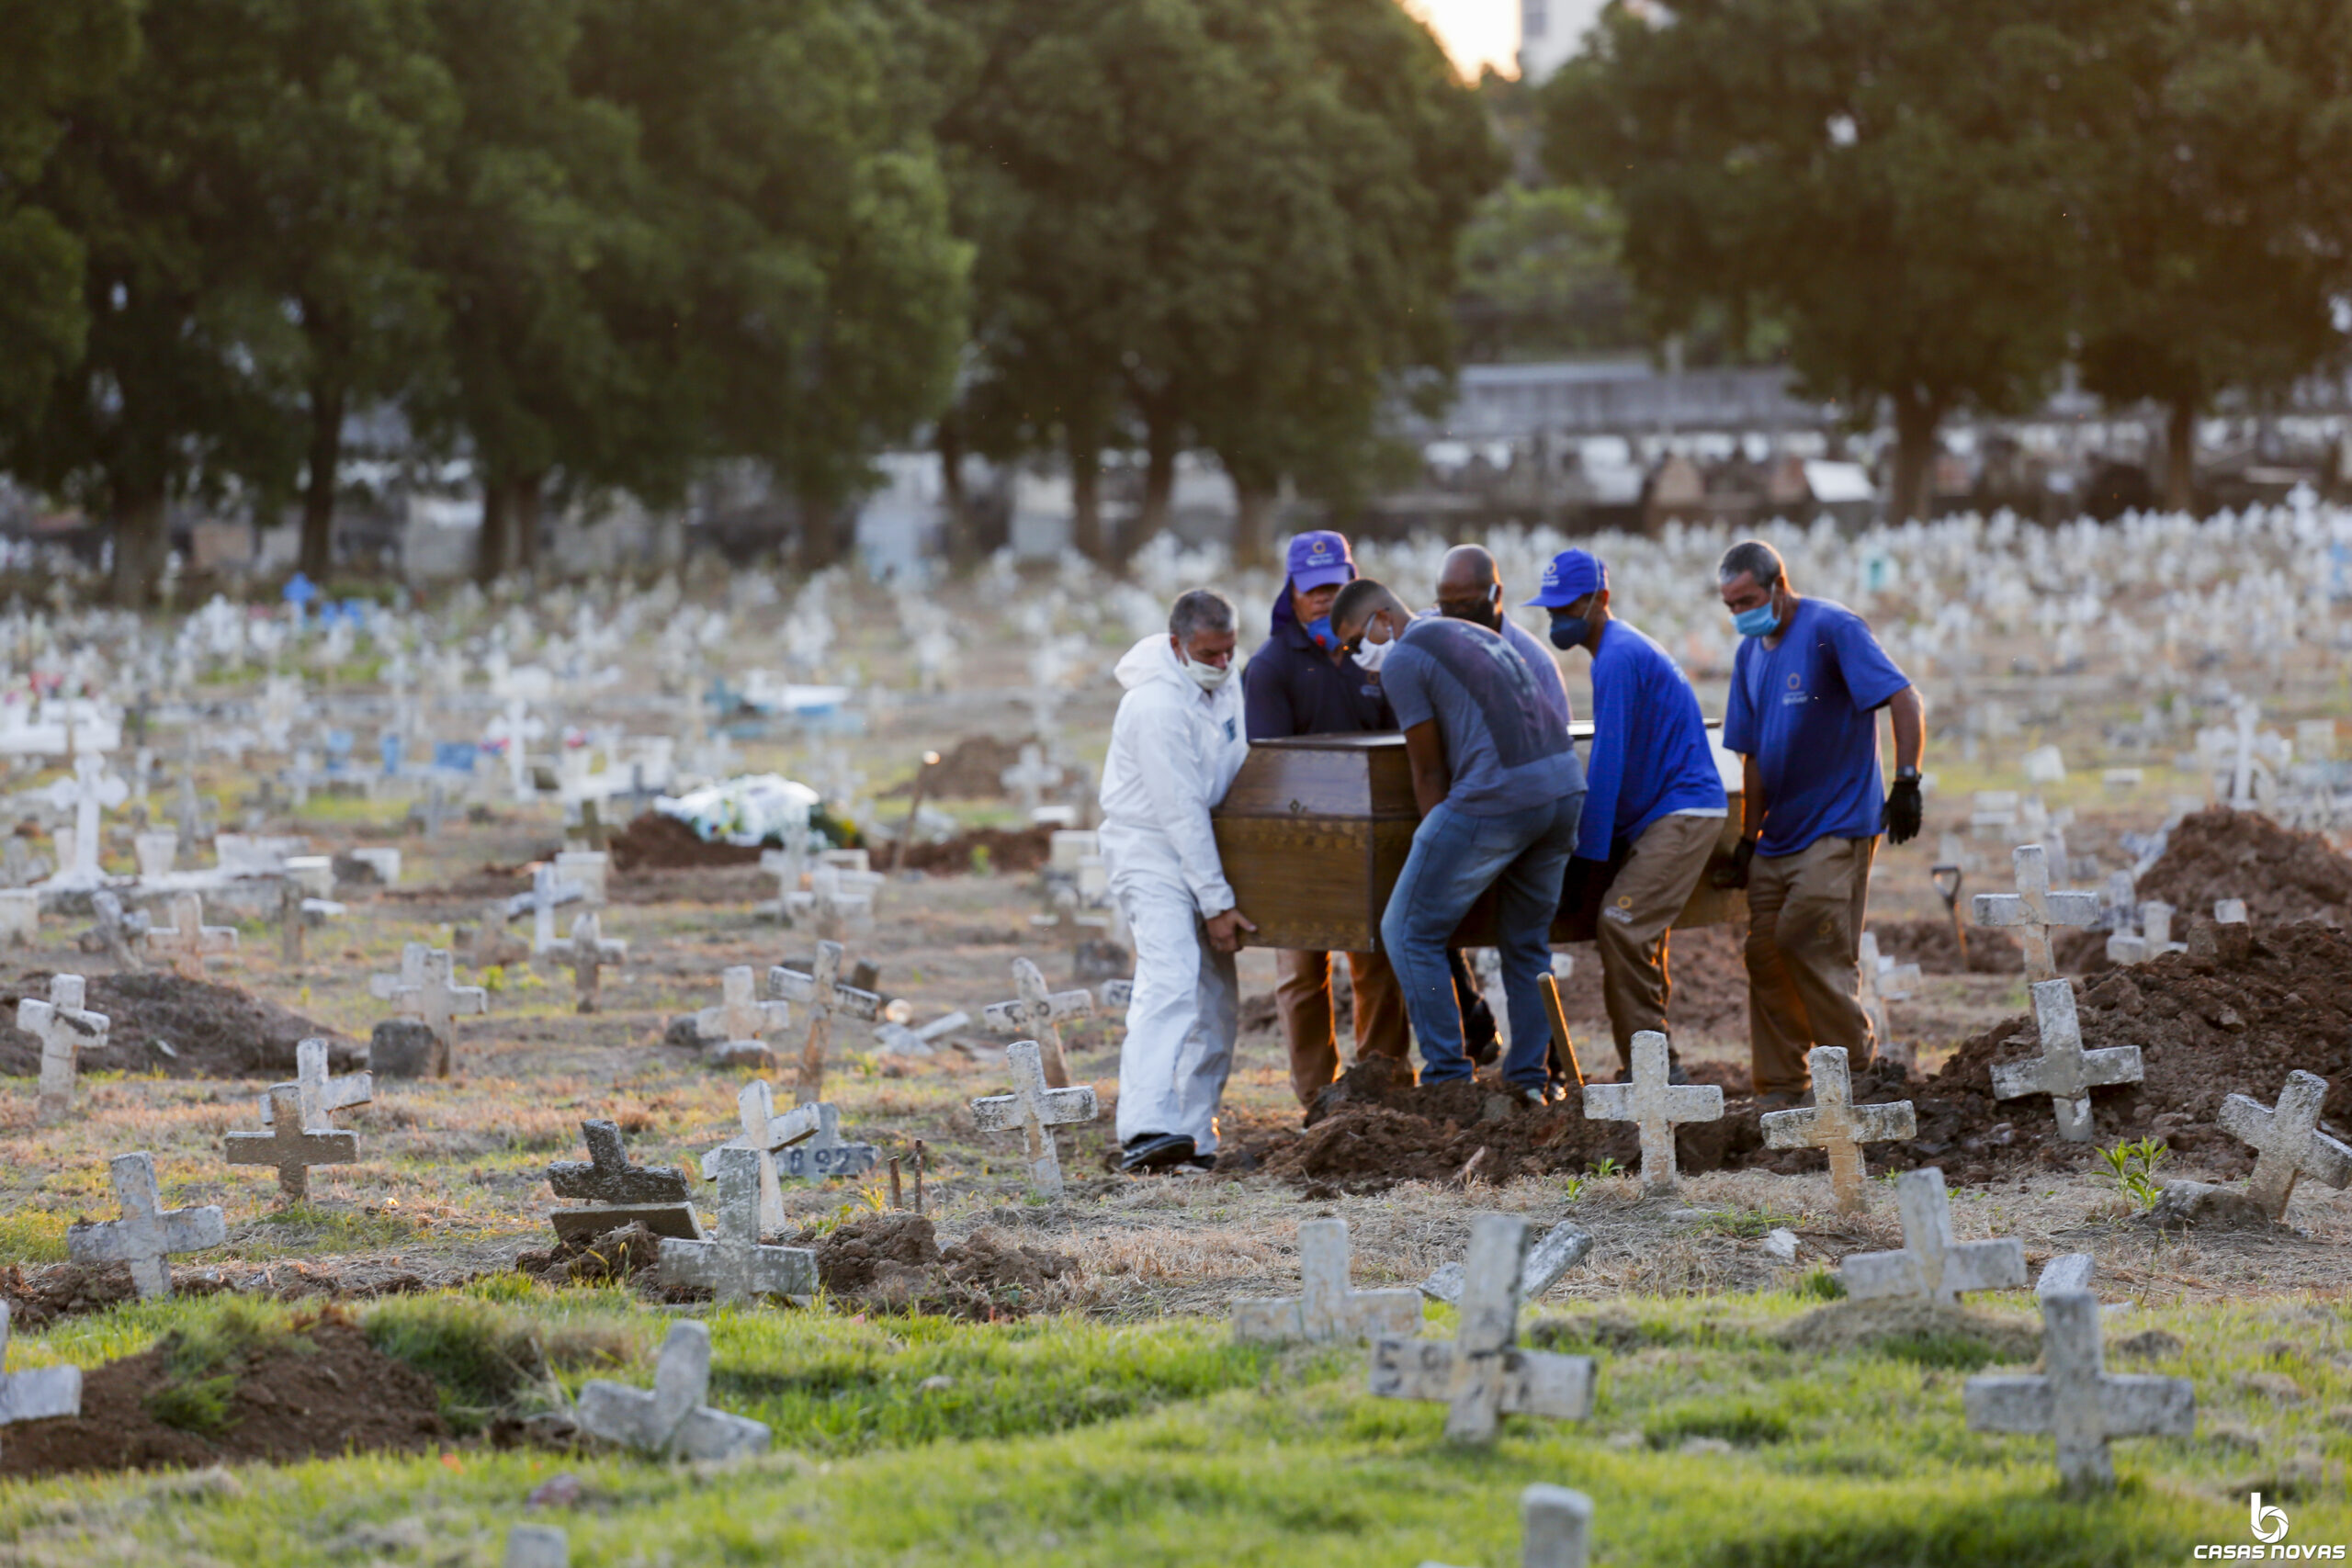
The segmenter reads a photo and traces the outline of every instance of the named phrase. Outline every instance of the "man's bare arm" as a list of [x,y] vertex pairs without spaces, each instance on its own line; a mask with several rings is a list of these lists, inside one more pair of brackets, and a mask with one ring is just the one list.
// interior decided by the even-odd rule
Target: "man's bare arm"
[[1424,818],[1444,800],[1450,789],[1450,776],[1442,739],[1434,719],[1423,721],[1404,731],[1418,809]]
[[1924,749],[1924,702],[1916,686],[1908,686],[1894,694],[1887,703],[1894,737],[1895,760],[1897,768],[1919,766]]

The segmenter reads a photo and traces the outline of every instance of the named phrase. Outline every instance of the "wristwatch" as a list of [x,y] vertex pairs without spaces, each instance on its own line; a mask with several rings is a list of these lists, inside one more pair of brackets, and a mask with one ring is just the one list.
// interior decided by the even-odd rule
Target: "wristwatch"
[[1895,772],[1896,781],[1917,781],[1920,776],[1920,772],[1917,766],[1904,765],[1897,768]]

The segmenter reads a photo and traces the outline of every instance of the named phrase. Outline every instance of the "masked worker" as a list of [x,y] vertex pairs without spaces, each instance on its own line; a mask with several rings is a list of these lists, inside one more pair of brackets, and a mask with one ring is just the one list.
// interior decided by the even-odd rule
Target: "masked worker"
[[1216,1113],[1232,1062],[1238,1016],[1235,955],[1253,924],[1238,909],[1221,864],[1210,818],[1247,756],[1240,690],[1232,679],[1237,631],[1232,604],[1211,592],[1194,589],[1174,601],[1166,637],[1148,637],[1119,660],[1115,672],[1124,688],[1102,774],[1100,841],[1110,886],[1135,939],[1136,971],[1121,1055],[1117,1128],[1124,1169],[1133,1172],[1186,1164],[1212,1169],[1217,1140]]
[[[1585,779],[1567,736],[1564,694],[1556,705],[1535,669],[1501,633],[1462,617],[1415,617],[1387,588],[1368,579],[1341,589],[1330,614],[1344,648],[1395,646],[1380,657],[1384,685],[1405,736],[1420,824],[1383,915],[1381,939],[1399,978],[1422,1054],[1424,1084],[1468,1079],[1474,1071],[1463,1047],[1462,1019],[1446,961],[1446,941],[1489,886],[1498,890],[1497,923],[1511,1036],[1502,1072],[1508,1085],[1535,1104],[1545,1100],[1550,1032],[1540,981],[1550,970],[1549,933],[1576,833]],[[1559,677],[1549,653],[1538,652],[1555,686]]]
[[[1288,549],[1286,581],[1273,606],[1270,634],[1244,670],[1246,732],[1250,741],[1308,735],[1383,732],[1396,728],[1376,671],[1341,652],[1329,619],[1329,604],[1356,573],[1347,538],[1334,531],[1298,534]],[[1277,953],[1276,1003],[1287,1049],[1292,1087],[1302,1106],[1311,1108],[1317,1095],[1340,1076],[1331,987],[1331,953],[1284,949]],[[1402,995],[1387,958],[1377,953],[1349,953],[1356,1055],[1408,1061],[1410,1043]]]
[[1597,901],[1596,941],[1601,964],[1603,996],[1623,1074],[1630,1071],[1633,1034],[1645,1031],[1668,1032],[1669,928],[1693,893],[1723,831],[1728,802],[1695,693],[1682,671],[1661,648],[1634,626],[1612,618],[1608,570],[1595,556],[1573,547],[1554,558],[1531,604],[1551,613],[1550,641],[1563,651],[1581,647],[1591,655],[1594,732],[1587,765],[1587,791],[1563,902]]
[[[1898,845],[1918,834],[1922,818],[1919,775],[1925,704],[1858,615],[1832,601],[1800,598],[1790,585],[1781,557],[1767,543],[1750,539],[1732,546],[1718,566],[1721,598],[1742,638],[1734,666],[1722,743],[1744,758],[1743,826],[1735,861],[1717,874],[1722,886],[1747,887],[1750,923],[1745,955],[1749,976],[1753,1089],[1767,1109],[1794,1104],[1810,1092],[1807,1053],[1813,1045],[1845,1047],[1857,1068],[1871,1060],[1875,1043],[1859,997],[1859,938],[1864,925],[1869,874],[1881,829]],[[1883,800],[1877,711],[1883,706],[1891,717],[1896,765],[1893,788]]]

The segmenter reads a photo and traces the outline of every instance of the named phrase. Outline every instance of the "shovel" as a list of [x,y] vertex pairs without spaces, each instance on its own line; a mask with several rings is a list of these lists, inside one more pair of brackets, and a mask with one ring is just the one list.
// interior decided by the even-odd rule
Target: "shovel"
[[1960,897],[1963,877],[1962,868],[1955,864],[1939,864],[1931,868],[1931,875],[1936,890],[1946,907],[1958,950],[1961,970],[1965,974],[1967,967],[1967,945],[1964,928],[1960,914]]

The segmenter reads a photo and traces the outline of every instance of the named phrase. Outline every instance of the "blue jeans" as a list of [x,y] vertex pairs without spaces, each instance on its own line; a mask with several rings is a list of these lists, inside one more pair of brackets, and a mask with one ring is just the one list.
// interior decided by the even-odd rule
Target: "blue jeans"
[[1566,868],[1575,844],[1584,793],[1579,791],[1544,806],[1494,817],[1469,817],[1442,803],[1422,820],[1383,916],[1381,940],[1403,990],[1410,1022],[1422,1052],[1424,1084],[1469,1079],[1475,1069],[1464,1053],[1460,1013],[1446,959],[1446,942],[1489,885],[1498,887],[1498,938],[1512,1039],[1502,1075],[1512,1087],[1542,1087],[1545,1084],[1549,1022],[1539,983],[1551,968],[1548,931],[1560,902]]

